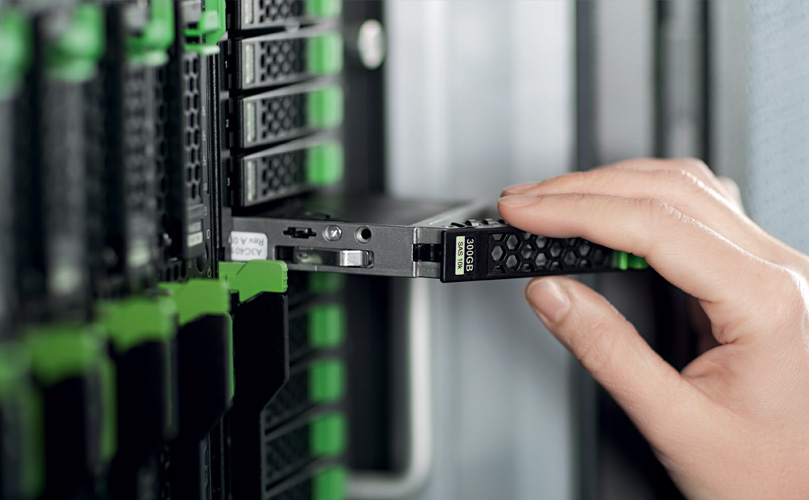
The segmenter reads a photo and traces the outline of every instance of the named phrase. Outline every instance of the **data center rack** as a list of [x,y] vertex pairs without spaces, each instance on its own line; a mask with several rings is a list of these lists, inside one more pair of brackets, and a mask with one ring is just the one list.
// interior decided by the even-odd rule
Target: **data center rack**
[[344,499],[346,471],[345,365],[340,347],[347,333],[340,276],[290,273],[281,261],[223,261],[232,212],[243,213],[260,204],[336,184],[342,175],[342,42],[339,0],[132,0],[29,0],[0,2],[0,194],[6,202],[0,214],[0,380],[0,497],[10,499],[61,498]]

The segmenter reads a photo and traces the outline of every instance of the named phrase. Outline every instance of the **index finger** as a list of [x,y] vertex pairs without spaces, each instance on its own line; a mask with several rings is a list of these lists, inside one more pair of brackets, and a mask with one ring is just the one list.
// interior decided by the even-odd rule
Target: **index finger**
[[[743,250],[701,223],[683,214],[664,202],[654,199],[635,199],[593,194],[556,194],[540,196],[510,196],[499,199],[499,212],[508,223],[523,230],[551,237],[581,237],[602,245],[644,257],[651,266],[668,281],[703,302],[703,306],[715,326],[714,332],[719,342],[726,343],[734,341],[763,327],[770,315],[768,305],[754,299],[749,289],[754,286],[760,292],[764,289],[765,296],[776,296],[786,283],[792,281],[784,269],[762,260]],[[746,324],[746,329],[728,329],[724,326]]]

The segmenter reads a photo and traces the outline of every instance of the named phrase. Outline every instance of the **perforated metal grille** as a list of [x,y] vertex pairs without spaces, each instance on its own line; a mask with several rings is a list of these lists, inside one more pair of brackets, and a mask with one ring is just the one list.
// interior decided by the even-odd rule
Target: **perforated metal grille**
[[[9,208],[9,200],[13,200],[12,150],[13,146],[11,123],[13,119],[11,101],[0,97],[0,180],[0,197],[6,201],[6,208],[0,211],[0,240],[8,242],[14,241],[13,232],[13,212]],[[1,339],[7,331],[6,327],[11,313],[11,302],[10,293],[13,287],[12,260],[11,244],[2,244],[0,248],[0,333]]]
[[185,145],[186,159],[185,172],[187,191],[187,198],[189,202],[201,202],[202,157],[201,130],[200,60],[200,56],[192,52],[187,52],[184,57],[183,64],[183,101],[185,120]]
[[310,424],[308,423],[270,440],[266,440],[263,447],[264,465],[264,485],[270,486],[294,473],[313,461],[310,451]]
[[268,201],[297,192],[304,187],[305,177],[304,163],[305,159],[305,152],[300,150],[276,154],[272,154],[262,157],[250,157],[242,160],[242,174],[241,183],[243,194],[243,204],[247,206]]
[[489,272],[493,274],[502,274],[518,272],[559,271],[569,269],[584,270],[599,266],[607,265],[611,256],[611,251],[580,238],[556,239],[539,236],[529,233],[493,233],[488,236],[489,250]]
[[128,268],[139,268],[153,264],[157,249],[157,202],[155,198],[155,115],[154,90],[156,71],[153,67],[128,66],[123,81],[123,105],[124,121],[123,125],[124,195],[126,199],[127,240],[126,263]]
[[309,342],[308,333],[308,315],[304,313],[290,314],[289,325],[289,344],[290,360],[293,361],[300,359],[312,352]]
[[311,500],[313,497],[313,492],[311,479],[308,479],[303,482],[295,485],[288,489],[279,493],[268,496],[268,500]]
[[168,129],[168,104],[166,100],[167,78],[167,67],[163,66],[159,69],[153,90],[156,111],[155,116],[155,157],[156,197],[156,208],[161,229],[170,227],[170,221],[167,204],[168,190],[168,182],[167,171],[169,158]]
[[242,82],[245,87],[265,86],[299,79],[304,76],[307,71],[307,54],[306,49],[307,39],[297,38],[293,39],[254,42],[243,41],[242,55],[243,59],[242,70],[244,75]]
[[246,100],[242,105],[243,121],[242,119],[243,141],[243,146],[253,146],[266,144],[303,134],[306,124],[307,100],[304,93],[290,95]]
[[244,29],[248,29],[266,27],[282,24],[291,20],[302,17],[304,13],[304,7],[303,0],[242,0],[240,3],[240,21],[239,26]]
[[312,407],[309,398],[309,374],[308,370],[302,370],[290,376],[291,377],[269,404],[262,412],[262,418],[264,421],[264,428],[270,430],[279,426],[294,417],[301,414]]

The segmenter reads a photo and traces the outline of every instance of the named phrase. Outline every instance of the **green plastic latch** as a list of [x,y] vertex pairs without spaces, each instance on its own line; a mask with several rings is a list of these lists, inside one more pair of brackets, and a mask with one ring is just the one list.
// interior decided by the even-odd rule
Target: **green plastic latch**
[[200,317],[207,315],[225,315],[229,313],[230,307],[229,291],[225,282],[217,280],[201,279],[193,279],[183,283],[160,283],[160,287],[170,292],[170,296],[174,298],[177,306],[179,324],[184,325]]
[[3,342],[0,346],[0,403],[15,395],[17,390],[27,379],[31,365],[31,355],[27,348],[22,344],[15,342]]
[[331,467],[320,472],[312,479],[312,493],[311,500],[345,500],[347,496],[347,472],[345,468],[339,467]]
[[612,257],[612,267],[616,269],[623,270],[628,270],[628,263],[629,253],[621,251],[613,250]]
[[341,180],[344,172],[344,152],[341,144],[333,142],[313,146],[306,151],[306,160],[305,167],[307,183],[316,186],[323,186],[335,184]]
[[186,29],[184,34],[188,37],[204,37],[203,43],[194,43],[186,44],[186,49],[196,51],[203,55],[209,55],[219,53],[218,43],[226,31],[225,21],[226,17],[226,13],[225,0],[205,0],[204,4],[205,8],[201,15],[196,27]]
[[341,35],[336,33],[329,33],[321,35],[315,36],[309,39],[307,45],[307,60],[308,72],[321,75],[330,75],[339,73],[343,67],[343,39]]
[[97,325],[62,325],[54,324],[33,329],[24,333],[24,341],[31,351],[33,372],[40,383],[45,386],[51,386],[69,378],[89,376],[95,373],[99,376],[101,388],[102,419],[100,431],[100,454],[103,459],[108,460],[114,455],[117,446],[116,439],[116,379],[115,368],[108,355],[101,327]]
[[344,451],[346,443],[347,427],[345,417],[339,413],[331,413],[316,418],[310,424],[310,452],[314,457],[333,456],[338,455]]
[[343,96],[342,89],[337,86],[330,86],[324,88],[312,91],[307,94],[307,122],[310,127],[315,128],[330,128],[338,126],[342,123],[344,110]]
[[339,360],[332,359],[314,361],[309,368],[309,399],[311,403],[317,404],[334,402],[339,400],[344,396],[345,378],[345,371],[343,365]]
[[20,12],[15,9],[6,9],[0,13],[0,56],[0,98],[8,96],[20,85],[23,75],[30,65],[32,54],[32,46],[30,21]]
[[312,307],[308,314],[309,342],[310,347],[316,349],[323,349],[332,348],[340,345],[345,337],[345,312],[341,305],[337,304],[325,304]]
[[36,497],[43,487],[44,469],[42,450],[42,428],[41,397],[30,382],[31,357],[30,352],[24,344],[16,342],[3,342],[0,346],[0,403],[7,415],[17,414],[20,433],[18,437],[21,442],[21,455],[16,457],[20,465],[21,481],[20,485],[23,495],[27,498]]
[[228,339],[228,364],[230,372],[230,396],[234,396],[235,388],[232,323],[230,315],[230,294],[227,283],[221,280],[201,279],[193,279],[183,283],[160,283],[159,287],[168,291],[176,303],[178,314],[178,322],[181,327],[201,317],[208,315],[226,316],[229,326]]
[[346,278],[345,274],[337,273],[315,272],[310,272],[308,275],[308,288],[311,293],[318,294],[331,294],[339,292],[345,286]]
[[174,5],[172,0],[150,0],[150,19],[140,36],[132,37],[128,40],[128,55],[131,60],[148,65],[161,65],[168,61],[168,51],[174,41],[175,36],[174,15]]
[[244,263],[234,262],[220,262],[219,267],[219,274],[220,280],[224,280],[230,290],[239,291],[239,302],[244,302],[257,295],[264,292],[273,293],[286,293],[288,284],[288,271],[287,264],[282,261],[255,260]]
[[342,0],[305,0],[305,12],[307,16],[322,18],[335,18],[339,16],[342,10]]
[[99,323],[105,327],[116,350],[120,352],[124,352],[146,341],[168,342],[176,332],[175,320],[177,311],[175,301],[167,297],[159,297],[155,299],[140,297],[134,297],[120,301],[105,301],[98,304]]
[[640,257],[630,254],[628,260],[628,268],[636,270],[642,270],[646,269],[650,267],[646,260],[644,258]]
[[103,55],[105,50],[105,30],[104,15],[100,5],[85,3],[75,7],[72,21],[46,49],[46,62],[52,76],[59,79],[72,82],[86,81],[94,76],[97,70],[97,63]]
[[70,377],[85,376],[96,368],[100,360],[106,357],[103,335],[97,326],[48,325],[25,332],[24,339],[31,351],[33,371],[41,383],[46,386],[50,386]]
[[629,270],[627,269],[640,270],[647,269],[649,266],[645,259],[626,252],[614,250],[612,256],[612,267],[621,270]]

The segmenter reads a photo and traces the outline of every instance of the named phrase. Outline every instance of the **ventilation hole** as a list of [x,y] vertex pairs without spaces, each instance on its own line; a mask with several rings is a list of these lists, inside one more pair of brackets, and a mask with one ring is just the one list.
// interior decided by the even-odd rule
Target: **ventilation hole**
[[518,260],[516,256],[512,255],[510,255],[506,260],[505,264],[508,269],[512,270],[516,270],[518,264]]
[[550,253],[551,257],[555,258],[559,257],[562,253],[563,249],[562,244],[558,242],[554,242],[550,247]]
[[577,250],[579,255],[583,257],[588,255],[591,249],[591,247],[587,242],[583,240],[580,245],[579,245]]
[[506,244],[509,250],[514,250],[517,246],[519,241],[516,235],[509,235],[506,241]]
[[491,254],[492,258],[496,261],[500,261],[503,258],[504,252],[501,246],[497,246],[492,250]]

